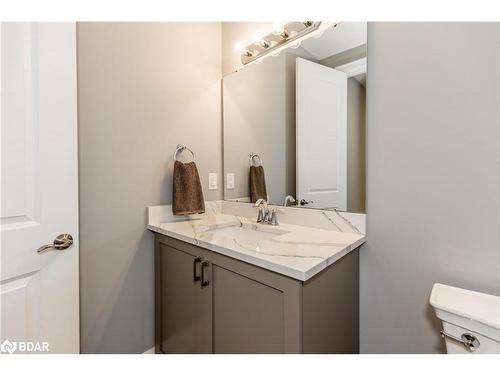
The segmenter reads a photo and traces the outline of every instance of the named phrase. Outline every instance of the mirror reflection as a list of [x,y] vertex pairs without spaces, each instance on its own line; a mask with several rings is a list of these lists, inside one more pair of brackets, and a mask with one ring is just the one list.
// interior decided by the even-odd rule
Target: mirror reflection
[[366,23],[345,23],[341,22],[324,31],[321,36],[308,38],[299,45],[287,48],[276,56],[270,56],[257,63],[250,64],[238,71],[224,77],[223,82],[224,199],[255,203],[260,197],[272,204],[358,212],[365,212],[365,155],[366,41]]

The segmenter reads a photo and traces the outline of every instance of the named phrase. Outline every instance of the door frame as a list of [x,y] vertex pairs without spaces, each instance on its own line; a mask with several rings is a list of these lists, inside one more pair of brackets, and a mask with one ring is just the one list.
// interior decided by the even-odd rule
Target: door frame
[[334,67],[332,68],[334,69],[342,71],[346,73],[348,78],[355,76],[360,74],[367,73],[367,57],[363,57],[363,58],[358,59],[342,65]]

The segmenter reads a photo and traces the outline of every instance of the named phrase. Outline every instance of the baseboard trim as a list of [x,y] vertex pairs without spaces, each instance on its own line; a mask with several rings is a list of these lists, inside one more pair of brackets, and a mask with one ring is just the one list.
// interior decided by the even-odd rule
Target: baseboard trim
[[153,347],[147,350],[143,353],[141,354],[155,354],[155,348],[153,345]]

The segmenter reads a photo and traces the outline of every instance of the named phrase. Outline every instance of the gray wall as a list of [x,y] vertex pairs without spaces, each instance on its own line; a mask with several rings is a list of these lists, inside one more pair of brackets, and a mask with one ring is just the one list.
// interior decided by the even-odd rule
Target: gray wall
[[438,333],[440,326],[428,304],[428,299],[433,283],[437,282],[500,295],[499,213],[499,23],[375,23],[368,28],[367,137],[367,243],[360,249],[360,340],[362,353],[429,353],[443,351],[443,345]]
[[[222,199],[221,180],[221,32],[219,23],[78,23],[78,66],[80,207],[81,327],[81,349],[83,353],[142,353],[154,345],[154,313],[153,236],[146,229],[146,206],[171,203],[172,154],[177,143],[185,143],[195,151],[206,199]],[[207,192],[206,187],[209,172],[217,172],[219,176],[219,190]]]
[[347,94],[347,211],[365,213],[365,115],[366,93],[365,87],[354,78],[349,78],[347,82],[348,83]]
[[235,189],[225,189],[224,196],[227,199],[250,197],[248,180],[249,168],[249,152],[257,153],[262,157],[265,174],[267,191],[270,202],[278,204],[282,201],[287,193],[286,178],[286,146],[292,139],[287,140],[287,128],[295,125],[289,121],[287,114],[287,84],[285,67],[286,61],[286,54],[281,54],[276,57],[267,59],[261,64],[255,64],[245,67],[239,71],[225,76],[223,80],[223,109],[224,131],[223,139],[224,149],[224,173],[235,173]]

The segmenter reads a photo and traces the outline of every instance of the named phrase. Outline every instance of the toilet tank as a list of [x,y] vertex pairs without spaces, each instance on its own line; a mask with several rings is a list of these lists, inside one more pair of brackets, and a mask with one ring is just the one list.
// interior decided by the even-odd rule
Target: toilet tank
[[448,353],[469,353],[500,354],[500,297],[454,287],[442,284],[435,284],[431,292],[430,303],[433,307],[437,316],[442,322],[443,327],[442,334],[445,340]]

